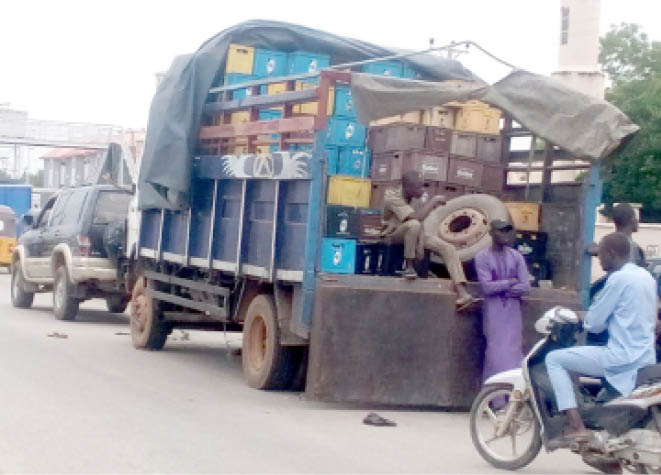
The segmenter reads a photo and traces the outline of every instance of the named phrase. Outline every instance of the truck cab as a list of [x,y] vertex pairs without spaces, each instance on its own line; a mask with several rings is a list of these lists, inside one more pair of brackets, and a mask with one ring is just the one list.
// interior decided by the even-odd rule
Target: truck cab
[[75,318],[80,302],[92,298],[105,298],[110,312],[123,312],[129,300],[121,284],[118,271],[120,257],[115,246],[110,245],[112,230],[118,229],[122,233],[132,193],[112,185],[95,185],[64,190],[49,199],[35,220],[29,215],[24,218],[29,229],[20,237],[12,258],[12,302],[15,307],[27,308],[31,306],[35,292],[53,292],[53,308],[57,319],[71,320]]

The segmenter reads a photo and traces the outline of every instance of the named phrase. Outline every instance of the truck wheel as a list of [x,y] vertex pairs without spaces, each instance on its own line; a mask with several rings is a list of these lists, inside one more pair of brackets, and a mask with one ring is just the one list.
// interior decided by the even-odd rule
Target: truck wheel
[[279,329],[274,301],[270,295],[260,294],[253,299],[247,310],[243,330],[243,340],[242,363],[244,377],[249,386],[258,389],[284,389],[288,388],[293,378],[296,368],[296,362],[295,347],[281,346],[280,341]]
[[55,279],[53,291],[53,309],[55,316],[58,320],[74,320],[79,310],[79,301],[73,297],[74,291],[74,286],[70,282],[67,270],[65,266],[62,265],[57,268],[55,275]]
[[11,299],[13,307],[22,308],[30,308],[33,302],[34,296],[34,292],[26,292],[24,289],[24,282],[20,262],[16,261],[12,267],[11,290]]
[[129,297],[122,294],[111,294],[105,298],[108,311],[111,313],[124,313],[128,305],[129,301]]
[[132,341],[134,346],[139,349],[159,350],[163,348],[168,335],[168,328],[167,324],[159,320],[159,314],[155,303],[148,293],[148,285],[145,278],[141,276],[134,285],[131,301],[130,312],[130,325]]
[[[449,200],[446,205],[433,210],[423,222],[424,230],[427,235],[435,236],[447,243],[451,244],[456,248],[458,257],[462,261],[469,261],[481,250],[491,245],[491,238],[488,231],[488,225],[494,219],[500,219],[511,222],[508,210],[504,203],[494,196],[483,194],[468,194]],[[432,254],[432,260],[438,261],[438,257]]]

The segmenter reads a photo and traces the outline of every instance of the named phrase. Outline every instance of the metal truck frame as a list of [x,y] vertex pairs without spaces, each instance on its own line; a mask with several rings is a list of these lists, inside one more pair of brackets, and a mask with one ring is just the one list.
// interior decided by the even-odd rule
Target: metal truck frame
[[[327,125],[326,113],[330,87],[336,83],[351,84],[351,73],[324,69],[319,73],[266,79],[211,89],[210,94],[218,94],[218,101],[205,104],[205,120],[199,132],[201,154],[194,161],[191,206],[185,211],[155,210],[131,211],[128,248],[131,257],[128,282],[133,296],[131,307],[131,331],[134,345],[139,348],[160,349],[173,328],[243,331],[243,372],[248,385],[262,389],[281,389],[289,387],[304,371],[318,281],[318,258],[327,182],[323,144]],[[505,166],[505,180],[509,171],[541,171],[530,165],[535,154],[544,153],[543,182],[537,193],[546,196],[552,193],[551,174],[556,170],[581,168],[589,170],[587,181],[582,186],[583,212],[580,242],[592,242],[594,212],[601,193],[598,165],[554,165],[554,159],[567,159],[550,143],[544,151],[536,151],[533,139],[527,167]],[[247,136],[248,156],[219,156],[222,143]],[[504,158],[509,159],[511,137],[531,136],[525,129],[513,127],[513,119],[506,117],[503,144]],[[218,114],[249,109],[252,122],[238,124],[218,123]],[[583,274],[573,287],[582,292],[588,288],[589,258],[581,251],[575,256]],[[293,117],[291,111],[294,104],[318,101],[317,116]],[[283,118],[271,121],[258,121],[259,109],[283,105]],[[287,82],[287,92],[271,95],[259,95],[259,87],[274,82]],[[294,91],[294,81],[319,76],[318,87],[300,91]],[[283,151],[264,156],[255,154],[256,146],[276,142]],[[231,90],[248,87],[255,93],[239,100],[231,100]],[[288,152],[290,144],[314,144],[313,152]],[[272,134],[280,134],[276,141],[262,139]],[[525,186],[526,198],[530,187]]]

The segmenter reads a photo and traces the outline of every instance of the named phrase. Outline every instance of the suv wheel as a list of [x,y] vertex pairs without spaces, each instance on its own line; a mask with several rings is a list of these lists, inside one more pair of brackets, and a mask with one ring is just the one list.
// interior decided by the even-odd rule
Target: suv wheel
[[34,296],[34,292],[26,292],[24,289],[24,281],[22,273],[20,261],[16,261],[12,266],[11,289],[11,299],[13,307],[22,308],[30,308],[33,302]]
[[73,297],[74,291],[74,286],[70,282],[67,270],[65,266],[59,266],[56,271],[53,292],[53,309],[55,316],[58,320],[74,320],[77,314],[79,307],[79,301]]
[[123,294],[112,294],[105,297],[108,311],[112,313],[124,313],[128,305],[129,301],[129,297]]

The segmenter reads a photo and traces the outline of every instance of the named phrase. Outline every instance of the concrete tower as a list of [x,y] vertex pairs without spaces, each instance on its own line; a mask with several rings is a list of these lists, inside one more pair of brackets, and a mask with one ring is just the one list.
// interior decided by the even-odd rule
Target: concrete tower
[[568,86],[590,95],[603,98],[604,94],[604,76],[598,63],[599,47],[599,35],[601,0],[561,0],[561,19],[559,40],[558,71],[551,73],[553,77],[563,82]]

